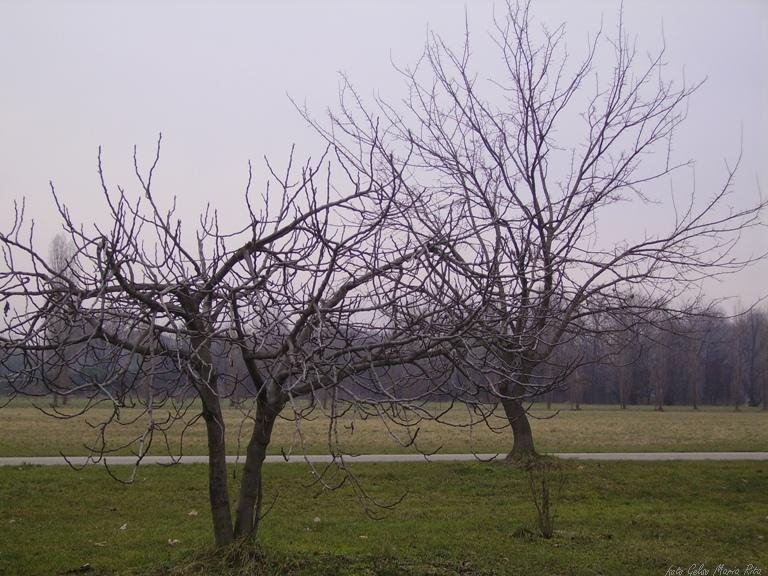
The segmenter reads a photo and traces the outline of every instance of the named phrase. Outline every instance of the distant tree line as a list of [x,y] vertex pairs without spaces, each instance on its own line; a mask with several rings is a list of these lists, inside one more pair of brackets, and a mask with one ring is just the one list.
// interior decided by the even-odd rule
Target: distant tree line
[[662,411],[664,406],[687,405],[697,408],[702,405],[761,406],[768,410],[768,312],[755,308],[745,313],[730,317],[718,312],[675,318],[671,316],[635,326],[630,332],[618,334],[609,330],[597,330],[566,346],[560,353],[579,358],[578,366],[558,389],[551,390],[540,400],[549,403],[569,403],[577,410],[581,404],[614,404],[622,408],[634,405],[651,405]]
[[[571,404],[576,410],[583,404],[614,404],[623,409],[635,405],[651,405],[660,411],[666,406],[730,405],[737,409],[742,406],[768,408],[768,311],[756,308],[733,318],[717,312],[676,318],[669,317],[637,325],[630,331],[614,331],[603,325],[562,346],[556,358],[536,372],[538,377],[549,382],[557,372],[565,370],[568,376],[557,379],[557,386],[546,386],[547,394],[531,396],[540,402]],[[79,366],[83,355],[73,354],[73,364],[63,370],[58,362],[50,372],[40,369],[39,396],[50,396],[54,403],[77,395],[87,380],[104,382],[107,391],[130,404],[128,391],[149,386],[150,376],[154,392],[175,397],[192,396],[193,392],[179,382],[179,375],[171,360],[158,358],[150,361],[126,352],[117,355],[105,352],[110,344],[91,342],[87,366]],[[446,361],[431,360],[422,363],[423,380],[410,378],[409,395],[427,394],[434,401],[458,399],[473,403],[493,403],[496,399],[474,387],[473,382],[484,377],[471,371],[454,371],[450,379],[445,379],[449,368]],[[214,360],[222,377],[222,395],[234,404],[252,399],[257,392],[249,387],[247,369],[239,356],[221,348],[214,351]],[[359,380],[336,399],[353,399],[375,394],[375,387],[367,388],[364,381]],[[6,376],[18,368],[19,359],[7,358],[0,371]],[[0,380],[0,394],[12,393],[7,377]],[[310,401],[324,403],[328,400],[321,388]],[[358,334],[349,341],[365,341],[365,334]],[[404,367],[389,367],[380,371],[403,371]],[[441,383],[429,382],[431,373]],[[398,379],[398,374],[387,374],[388,378]]]

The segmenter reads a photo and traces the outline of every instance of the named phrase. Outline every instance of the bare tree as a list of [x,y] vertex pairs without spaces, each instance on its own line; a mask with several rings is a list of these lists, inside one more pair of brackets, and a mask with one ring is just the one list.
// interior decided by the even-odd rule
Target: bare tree
[[569,386],[570,398],[572,409],[577,411],[581,410],[581,404],[583,401],[585,390],[588,385],[586,378],[586,371],[581,367],[574,371]]
[[744,323],[745,339],[743,350],[746,382],[745,390],[749,406],[758,406],[760,402],[761,360],[761,352],[766,346],[766,327],[768,319],[762,310],[752,308],[741,321]]
[[735,411],[739,411],[743,397],[745,370],[745,362],[744,355],[746,344],[748,326],[744,320],[740,318],[732,323],[731,328],[731,338],[729,344],[729,353],[732,370],[731,371],[729,382],[730,401],[733,406]]
[[694,334],[689,337],[683,350],[686,379],[687,379],[689,400],[694,410],[698,410],[699,406],[700,391],[704,377],[704,367],[701,354],[702,340]]
[[52,268],[61,276],[69,277],[74,264],[73,260],[75,255],[75,245],[64,232],[58,232],[52,239],[49,246],[48,258]]
[[[500,402],[514,435],[513,460],[536,453],[525,407],[529,400],[560,386],[581,361],[579,354],[562,364],[554,377],[541,379],[540,369],[564,343],[593,330],[591,318],[598,313],[620,325],[651,319],[660,311],[681,315],[690,304],[684,299],[687,289],[696,289],[702,279],[745,266],[731,252],[740,231],[757,224],[762,200],[741,209],[729,207],[736,167],[726,166],[723,183],[700,196],[693,191],[668,197],[659,184],[691,162],[672,162],[671,141],[675,130],[685,117],[687,101],[701,84],[687,85],[664,79],[664,49],[644,60],[620,22],[613,37],[599,31],[587,44],[585,56],[576,63],[565,53],[565,26],[536,28],[532,22],[529,3],[509,3],[492,34],[504,73],[487,81],[473,68],[469,32],[458,52],[438,35],[431,35],[417,65],[400,69],[408,94],[400,105],[378,99],[374,107],[368,106],[348,81],[344,81],[340,108],[325,125],[304,114],[320,133],[341,149],[346,158],[375,180],[388,176],[392,162],[398,166],[403,187],[420,196],[418,210],[409,217],[425,235],[450,234],[451,242],[433,250],[446,264],[445,289],[432,300],[447,302],[464,317],[474,310],[478,319],[463,337],[463,350],[453,361],[465,363],[483,396]],[[650,205],[666,201],[674,215],[667,229],[645,233],[646,224],[627,220],[627,238],[610,243],[597,233],[616,205]],[[598,54],[612,58],[604,70],[597,70]],[[375,142],[376,162],[367,161],[371,142]]]
[[635,363],[639,354],[639,338],[635,332],[629,331],[629,338],[620,338],[615,345],[621,350],[617,355],[617,368],[618,372],[617,383],[619,401],[619,405],[621,409],[625,410],[632,397],[635,377],[634,373]]
[[[431,254],[444,240],[410,233],[400,214],[410,209],[408,196],[400,193],[400,176],[393,165],[390,179],[367,179],[331,149],[320,160],[295,167],[292,156],[284,173],[274,171],[264,194],[252,195],[250,172],[245,193],[245,220],[240,228],[226,232],[213,208],[206,211],[195,228],[184,227],[175,214],[175,204],[165,209],[152,186],[160,155],[160,140],[150,168],[142,170],[133,154],[139,197],[109,185],[99,163],[101,191],[111,223],[108,228],[80,225],[52,191],[77,263],[62,274],[57,250],[47,258],[38,251],[19,204],[12,229],[0,236],[5,268],[0,274],[0,296],[8,304],[1,336],[3,385],[15,395],[30,394],[42,383],[52,390],[57,386],[47,375],[51,368],[74,373],[69,391],[84,396],[85,406],[66,411],[54,408],[55,416],[72,417],[106,402],[113,410],[96,428],[97,436],[90,446],[92,460],[128,447],[137,455],[137,466],[150,450],[171,450],[170,434],[180,435],[200,417],[205,421],[209,461],[209,496],[216,544],[222,545],[255,535],[263,512],[262,468],[276,420],[281,413],[296,422],[299,438],[301,421],[314,406],[300,400],[321,393],[328,396],[329,448],[341,473],[355,485],[335,439],[344,400],[396,424],[403,423],[402,406],[412,409],[409,423],[419,420],[419,405],[427,402],[444,380],[434,367],[425,386],[423,376],[430,358],[440,356],[456,328],[439,325],[431,318],[442,316],[432,297],[441,264],[431,262]],[[247,417],[253,424],[236,504],[229,505],[223,398],[253,396]],[[120,411],[126,407],[139,408],[147,425],[128,446],[110,444],[109,430],[126,422]],[[76,320],[77,330],[48,330],[51,314]],[[227,360],[236,354],[248,375],[231,369]],[[332,163],[343,177],[332,177]]]
[[669,347],[666,330],[657,335],[657,338],[649,352],[650,375],[651,385],[653,390],[655,410],[660,411],[664,411],[664,403],[668,385],[669,375]]
[[52,239],[49,246],[49,260],[52,270],[56,273],[50,280],[51,286],[60,296],[50,301],[51,308],[45,321],[50,340],[58,345],[51,353],[48,364],[50,369],[46,377],[51,383],[53,406],[57,404],[59,397],[65,405],[69,397],[67,392],[71,387],[69,361],[70,347],[63,345],[68,338],[67,334],[72,328],[72,317],[67,310],[66,303],[67,297],[64,291],[58,290],[71,280],[74,265],[75,249],[74,245],[64,233],[59,232]]

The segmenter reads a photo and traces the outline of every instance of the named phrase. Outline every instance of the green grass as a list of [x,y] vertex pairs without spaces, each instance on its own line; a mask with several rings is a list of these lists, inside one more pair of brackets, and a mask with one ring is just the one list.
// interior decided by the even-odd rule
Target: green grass
[[[378,520],[369,519],[349,483],[339,491],[325,491],[311,484],[310,469],[304,465],[273,465],[266,468],[268,498],[278,497],[264,522],[260,543],[274,574],[460,575],[481,574],[632,574],[663,575],[670,566],[704,565],[712,570],[718,563],[743,570],[749,563],[768,571],[768,462],[564,463],[567,484],[556,504],[556,536],[551,540],[528,536],[524,528],[535,532],[535,512],[528,498],[526,472],[503,465],[478,463],[360,464],[352,468],[369,494],[387,503],[405,495],[405,500]],[[154,466],[140,468],[136,484],[127,487],[110,479],[102,470],[91,468],[79,472],[64,468],[0,468],[0,574],[55,574],[89,563],[93,574],[170,574],[217,573],[209,554],[203,568],[194,569],[193,560],[211,546],[210,519],[206,504],[206,467],[192,465],[169,468]],[[169,538],[181,541],[172,547]]]
[[[538,450],[546,452],[669,451],[760,451],[768,448],[768,412],[757,409],[707,408],[696,412],[686,407],[671,407],[657,413],[648,407],[634,407],[624,410],[606,406],[586,406],[579,412],[559,405],[548,411],[543,404],[533,407],[531,421]],[[28,402],[18,402],[0,410],[0,456],[51,456],[62,452],[68,455],[82,455],[88,453],[83,444],[94,442],[98,433],[90,426],[107,418],[111,412],[105,408],[96,408],[84,416],[67,420],[55,419],[44,415]],[[423,421],[410,428],[413,433],[418,428],[417,445],[423,452],[441,448],[442,452],[506,452],[511,447],[511,433],[506,427],[495,433],[482,423],[472,428],[446,426],[436,422]],[[373,453],[407,452],[415,450],[397,445],[379,418],[353,418],[352,411],[340,420],[338,429],[342,447],[348,452]],[[270,449],[271,453],[295,451],[304,449],[309,453],[328,453],[328,419],[318,412],[298,425],[286,416],[277,423]],[[139,437],[148,421],[136,410],[122,409],[122,421],[138,420],[126,426],[112,426],[106,435],[111,447],[116,447]],[[229,453],[242,453],[250,433],[248,420],[242,428],[243,412],[236,409],[227,409],[225,413]],[[188,454],[206,454],[204,423],[200,420],[185,431],[183,453]],[[467,411],[456,407],[446,419],[465,426],[469,421]],[[168,434],[172,449],[178,452],[178,440],[183,426],[179,422]],[[152,452],[158,454],[165,453],[162,439],[156,434]],[[499,413],[492,422],[496,428],[505,425]],[[407,436],[404,429],[395,427],[394,432],[405,441]],[[196,413],[191,409],[188,419]],[[130,453],[126,448],[119,453]]]

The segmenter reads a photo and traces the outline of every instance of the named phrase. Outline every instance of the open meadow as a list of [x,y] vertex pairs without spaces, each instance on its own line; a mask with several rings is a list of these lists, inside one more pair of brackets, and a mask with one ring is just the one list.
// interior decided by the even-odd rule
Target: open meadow
[[[339,491],[324,490],[315,483],[307,464],[268,465],[265,471],[268,501],[273,503],[259,534],[259,548],[240,549],[239,554],[252,556],[250,566],[264,574],[361,575],[622,574],[664,575],[671,566],[704,566],[768,570],[768,462],[565,462],[561,462],[563,489],[552,491],[556,534],[549,540],[539,536],[534,505],[530,497],[527,471],[499,463],[352,464],[353,471],[368,494],[384,504],[404,499],[390,511],[367,505],[373,519],[349,482]],[[229,574],[226,558],[213,556],[205,465],[142,466],[133,485],[121,485],[96,466],[77,471],[64,467],[0,468],[0,575],[64,574],[87,565],[89,574],[179,575]],[[541,419],[551,413],[536,407],[532,424],[540,450],[551,452],[585,451],[764,450],[768,447],[768,413],[756,410],[670,408],[661,413],[644,408],[587,407],[577,411],[562,407],[555,418]],[[0,456],[80,454],[89,428],[85,420],[51,420],[29,404],[11,405],[0,412]],[[512,443],[508,429],[497,435],[483,427],[472,431],[422,422],[418,439],[422,450],[503,452]],[[350,420],[340,424],[345,450],[372,453],[402,452],[377,419]],[[307,452],[326,452],[327,419],[319,418],[301,423]],[[271,451],[288,450],[295,438],[295,423],[283,419],[278,426]],[[186,432],[185,454],[204,454],[203,430],[198,424]],[[235,452],[240,411],[227,411],[231,450]],[[116,427],[116,441],[128,440],[141,426]],[[242,468],[231,466],[230,487],[234,496]],[[130,473],[117,467],[119,477]]]
[[[538,450],[544,452],[728,451],[768,451],[768,412],[756,408],[706,407],[697,411],[687,407],[668,407],[660,413],[647,406],[634,406],[622,411],[614,406],[582,406],[581,411],[557,404],[548,411],[543,403],[530,409],[531,423]],[[27,401],[13,403],[0,411],[0,456],[54,456],[60,453],[73,456],[88,454],[84,444],[97,442],[100,434],[88,424],[103,421],[112,413],[108,408],[96,407],[83,416],[67,420],[48,417]],[[511,433],[500,411],[491,422],[496,431],[481,423],[469,429],[467,409],[456,406],[444,418],[458,426],[449,426],[425,419],[410,428],[413,433],[418,428],[416,447],[425,452],[461,453],[472,452],[487,453],[508,451],[511,446]],[[406,442],[405,428],[388,428],[376,417],[362,418],[352,410],[338,421],[337,432],[341,447],[348,453],[378,453],[415,452],[415,448],[399,445],[393,435]],[[318,412],[298,425],[286,417],[278,419],[269,449],[270,453],[292,452],[318,454],[328,453],[328,418]],[[228,408],[225,412],[229,454],[242,453],[251,432],[247,409]],[[146,425],[146,417],[136,410],[121,409],[121,421],[129,424],[111,426],[106,436],[109,446],[118,447],[140,436]],[[206,454],[205,426],[201,418],[184,431],[183,453],[187,455]],[[179,438],[184,425],[179,421],[169,429],[167,437],[173,453],[179,453]],[[167,454],[164,437],[156,433],[150,453]],[[74,403],[60,410],[76,412],[78,404]],[[153,415],[159,422],[164,418],[160,410]],[[191,420],[196,411],[191,410],[186,420]],[[130,454],[124,448],[116,454]]]
[[768,253],[766,249],[768,116],[765,105],[768,2],[634,2],[439,1],[401,2],[70,2],[0,2],[2,73],[0,272],[0,576],[768,576]]

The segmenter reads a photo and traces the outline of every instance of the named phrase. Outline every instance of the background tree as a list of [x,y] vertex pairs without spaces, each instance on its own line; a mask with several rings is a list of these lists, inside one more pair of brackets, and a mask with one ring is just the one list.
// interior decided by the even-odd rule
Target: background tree
[[648,359],[650,367],[649,373],[654,400],[655,409],[662,412],[664,408],[665,397],[667,393],[667,384],[669,380],[669,349],[668,342],[669,338],[667,332],[669,328],[665,325],[659,333],[655,335],[655,339],[649,350]]
[[746,326],[744,322],[740,321],[736,321],[731,326],[730,351],[730,361],[732,369],[730,377],[730,400],[734,410],[738,411],[742,402],[744,385],[745,367],[744,357],[746,334]]
[[748,405],[753,406],[759,406],[761,381],[763,377],[761,363],[761,352],[768,344],[766,337],[768,324],[765,313],[753,307],[741,321],[744,325],[744,340],[742,360],[745,366],[746,380],[745,393]]
[[59,290],[71,280],[74,265],[75,247],[71,240],[63,233],[59,232],[52,239],[49,246],[49,262],[54,274],[50,280],[53,292],[59,295],[49,300],[49,307],[48,315],[45,319],[49,340],[54,344],[55,348],[51,353],[48,364],[50,370],[45,376],[50,382],[50,388],[52,392],[52,403],[54,407],[58,404],[59,397],[65,405],[69,397],[68,392],[71,387],[69,347],[64,345],[68,338],[68,333],[73,327],[73,320],[65,290]]
[[688,400],[695,411],[699,408],[699,392],[704,375],[704,369],[701,357],[701,351],[702,345],[700,337],[695,333],[689,335],[684,348],[684,361],[686,380],[688,387]]
[[[722,184],[700,196],[692,191],[667,195],[659,184],[690,163],[672,161],[671,142],[676,128],[684,120],[687,102],[701,84],[688,85],[664,79],[664,49],[644,59],[620,22],[613,37],[599,31],[588,43],[583,59],[575,63],[565,50],[565,25],[552,28],[534,26],[529,3],[508,3],[506,12],[495,23],[493,38],[506,74],[486,81],[474,68],[469,33],[458,51],[437,35],[431,35],[416,66],[400,69],[408,94],[398,105],[378,99],[374,108],[368,107],[348,81],[344,81],[340,108],[325,126],[305,114],[319,132],[341,149],[344,156],[374,181],[387,178],[394,162],[404,187],[420,195],[418,210],[410,216],[423,235],[450,234],[451,242],[435,250],[447,268],[449,289],[433,296],[464,316],[475,310],[478,319],[464,336],[464,352],[456,356],[477,381],[478,394],[491,397],[503,407],[515,439],[510,458],[519,459],[535,453],[526,411],[529,400],[560,386],[581,361],[578,354],[545,383],[537,374],[558,347],[592,330],[590,318],[596,314],[622,322],[649,319],[664,310],[678,316],[694,306],[685,301],[686,292],[711,275],[738,269],[747,263],[730,254],[740,230],[756,225],[763,203],[729,209],[736,167],[727,166]],[[626,237],[612,242],[597,234],[618,206],[663,204],[674,213],[667,227],[651,231],[637,219],[625,224]],[[377,161],[371,162],[366,154],[374,141]],[[602,70],[596,69],[603,56],[611,60]]]

